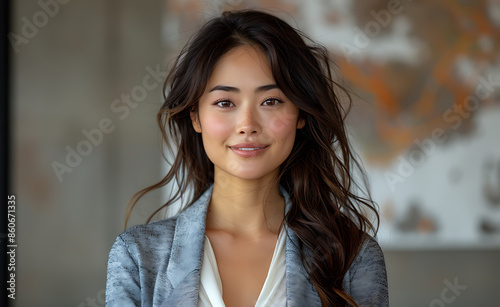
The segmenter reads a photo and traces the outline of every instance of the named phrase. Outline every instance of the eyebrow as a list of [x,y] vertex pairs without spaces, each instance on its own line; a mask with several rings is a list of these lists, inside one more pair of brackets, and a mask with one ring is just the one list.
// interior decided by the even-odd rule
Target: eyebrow
[[[218,85],[209,90],[209,92],[220,90],[221,91],[234,92],[238,93],[241,92],[240,89],[235,87],[222,85]],[[262,92],[277,88],[278,88],[276,84],[270,84],[268,85],[264,85],[259,87],[254,91],[257,92]]]

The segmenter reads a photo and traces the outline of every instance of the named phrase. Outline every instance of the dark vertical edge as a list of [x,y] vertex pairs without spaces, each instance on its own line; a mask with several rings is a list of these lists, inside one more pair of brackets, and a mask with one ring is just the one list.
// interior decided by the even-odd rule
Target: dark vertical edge
[[0,274],[5,277],[0,288],[0,306],[9,306],[7,294],[7,282],[8,278],[6,249],[7,241],[7,196],[11,193],[10,178],[10,152],[11,148],[10,143],[10,124],[9,120],[10,108],[9,94],[10,86],[10,52],[8,35],[10,28],[11,0],[4,0],[0,2],[0,29],[3,39],[3,43],[0,49],[0,106],[1,110],[0,115],[1,116],[0,123],[1,128],[0,137],[1,144],[0,157],[0,171],[1,181],[0,185],[2,201],[2,214],[0,214],[0,235],[1,245],[0,255],[1,263]]

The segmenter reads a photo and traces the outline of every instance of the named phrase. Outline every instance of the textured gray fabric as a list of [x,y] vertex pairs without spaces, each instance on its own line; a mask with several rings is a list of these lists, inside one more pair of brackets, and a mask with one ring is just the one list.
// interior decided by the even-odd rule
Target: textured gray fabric
[[[197,307],[200,274],[203,255],[206,215],[212,192],[213,185],[192,205],[174,217],[144,225],[135,226],[118,236],[109,254],[106,290],[106,306],[176,306]],[[385,263],[382,251],[376,241],[370,237],[365,243],[345,276],[343,283],[346,290],[360,306],[388,306],[388,295]],[[286,267],[287,307],[320,306],[320,299],[303,266],[297,248],[298,237],[289,228],[286,240]],[[291,206],[287,192],[281,188],[281,192],[285,198],[287,211]]]

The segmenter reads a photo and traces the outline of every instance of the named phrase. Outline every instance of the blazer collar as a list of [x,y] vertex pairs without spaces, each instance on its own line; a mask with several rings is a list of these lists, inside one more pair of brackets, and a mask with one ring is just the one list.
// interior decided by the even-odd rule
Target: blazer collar
[[[171,253],[167,269],[167,276],[173,288],[170,294],[165,300],[162,306],[197,306],[201,267],[203,258],[207,210],[212,196],[213,186],[212,184],[197,201],[180,213],[177,218],[177,223],[172,245]],[[287,306],[320,306],[320,300],[316,290],[302,264],[298,251],[298,239],[295,233],[290,229],[286,228],[287,232],[286,245],[286,286]],[[286,213],[291,208],[291,202],[288,194],[280,185],[280,190],[286,202]]]

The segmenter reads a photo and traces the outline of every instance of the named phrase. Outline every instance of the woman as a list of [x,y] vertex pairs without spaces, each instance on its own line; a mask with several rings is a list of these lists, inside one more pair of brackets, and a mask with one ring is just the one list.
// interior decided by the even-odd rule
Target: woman
[[130,211],[145,193],[175,181],[180,186],[170,201],[153,213],[150,219],[166,206],[183,197],[192,189],[194,195],[186,208],[176,216],[133,228],[118,236],[109,256],[106,301],[108,306],[356,306],[388,306],[386,273],[383,255],[378,245],[368,233],[376,229],[362,213],[370,210],[379,218],[371,200],[354,194],[353,165],[357,165],[347,139],[344,124],[345,114],[334,89],[342,89],[332,79],[327,53],[323,47],[306,45],[300,33],[278,18],[259,11],[226,12],[205,24],[180,54],[166,82],[168,94],[157,118],[165,141],[178,147],[171,170],[159,183],[135,193]]

